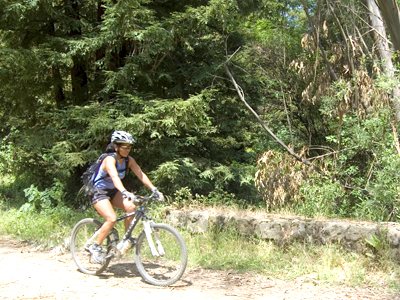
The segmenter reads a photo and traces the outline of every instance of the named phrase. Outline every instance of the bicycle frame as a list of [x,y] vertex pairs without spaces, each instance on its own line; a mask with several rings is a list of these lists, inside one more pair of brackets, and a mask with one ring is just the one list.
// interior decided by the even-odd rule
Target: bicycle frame
[[123,237],[123,240],[125,240],[129,238],[132,234],[133,231],[140,219],[141,218],[150,218],[146,216],[144,211],[142,207],[140,207],[140,209],[133,212],[117,218],[117,222],[123,220],[132,216],[134,216],[128,228]]
[[[117,222],[133,216],[133,218],[129,226],[122,239],[125,240],[132,236],[133,231],[140,219],[142,219],[144,230],[152,255],[157,256],[161,256],[165,255],[165,253],[159,238],[158,234],[153,232],[152,226],[153,221],[151,217],[147,216],[142,206],[140,206],[140,209],[134,211],[134,212],[126,214],[117,218]],[[154,233],[155,243],[156,241],[157,248],[155,247],[153,239],[150,233]],[[119,257],[121,255],[119,251],[113,254]],[[91,242],[98,233],[98,230],[90,240]],[[115,242],[114,247],[116,246],[117,241],[112,241]]]

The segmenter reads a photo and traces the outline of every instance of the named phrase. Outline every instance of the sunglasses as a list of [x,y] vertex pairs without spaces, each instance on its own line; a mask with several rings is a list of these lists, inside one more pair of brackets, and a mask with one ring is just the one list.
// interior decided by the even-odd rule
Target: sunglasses
[[123,149],[126,150],[131,150],[132,146],[128,146],[124,145],[122,146],[118,146],[118,147]]

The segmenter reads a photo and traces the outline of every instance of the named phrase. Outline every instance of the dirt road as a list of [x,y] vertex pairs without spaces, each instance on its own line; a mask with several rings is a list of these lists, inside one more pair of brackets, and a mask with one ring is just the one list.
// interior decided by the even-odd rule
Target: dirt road
[[34,251],[33,247],[18,242],[0,239],[0,299],[115,299],[188,299],[192,300],[199,299],[263,299],[267,300],[271,299],[344,299],[348,300],[375,299],[400,299],[400,295],[388,294],[372,289],[362,289],[342,287],[322,286],[317,283],[306,279],[289,282],[250,274],[240,275],[222,271],[214,271],[199,269],[188,269],[181,281],[170,287],[165,288],[155,287],[144,283],[137,272],[134,264],[127,261],[117,261],[112,263],[102,276],[91,276],[80,273],[77,269],[69,253],[57,255],[50,251],[46,252]]

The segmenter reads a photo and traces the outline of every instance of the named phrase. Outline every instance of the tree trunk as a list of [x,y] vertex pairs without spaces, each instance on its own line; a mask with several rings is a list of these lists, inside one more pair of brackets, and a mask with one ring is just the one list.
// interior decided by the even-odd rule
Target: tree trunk
[[82,58],[74,57],[73,60],[73,66],[71,69],[71,74],[72,96],[72,100],[76,105],[80,105],[84,103],[87,99],[87,90],[88,78],[86,72],[86,68],[85,63]]
[[[83,104],[87,99],[87,90],[88,78],[86,72],[86,65],[84,59],[77,54],[73,59],[73,66],[70,72],[71,77],[72,95],[72,100],[74,104],[79,105]],[[80,21],[79,8],[79,2],[76,0],[69,0],[70,4],[70,9],[68,14],[71,18],[77,20],[75,21]],[[82,35],[80,27],[78,27],[71,30],[69,34],[71,36]]]
[[392,61],[392,55],[389,46],[385,29],[380,13],[379,9],[374,0],[366,0],[366,3],[369,10],[369,15],[371,24],[374,29],[371,33],[375,44],[375,48],[378,52],[380,59],[383,61],[385,68],[390,75],[390,76],[394,76],[394,73]]
[[[389,31],[394,48],[398,51],[400,51],[400,14],[398,6],[395,0],[377,0],[382,16],[386,23],[388,30]],[[368,0],[368,2],[374,2],[375,6],[377,6],[373,0]]]
[[[380,13],[379,9],[374,0],[366,0],[366,2],[369,12],[371,24],[376,31],[372,31],[372,37],[374,41],[380,57],[384,64],[384,70],[386,74],[390,79],[395,77],[394,67],[392,61],[392,53],[391,53],[385,29]],[[394,109],[396,122],[400,121],[400,87],[394,87],[392,93],[392,108]],[[393,132],[396,144],[396,150],[400,156],[400,148],[396,126],[393,123],[392,126]],[[387,2],[391,2],[390,0]],[[398,14],[398,8],[397,11]]]
[[59,68],[55,66],[53,66],[52,69],[53,78],[54,82],[55,100],[56,103],[60,103],[64,101],[65,97],[63,90],[63,81]]
[[[372,37],[375,43],[375,48],[377,49],[379,57],[383,61],[384,65],[384,71],[389,79],[395,77],[394,67],[392,61],[392,55],[387,38],[386,32],[381,16],[379,9],[374,0],[366,0],[366,4],[369,10],[369,14],[372,25],[374,29],[372,32]],[[400,120],[400,91],[399,87],[395,87],[392,92],[391,99],[392,97],[392,107],[394,110],[395,115],[395,119],[398,123]],[[391,0],[387,1],[391,3]],[[400,30],[400,27],[397,29]]]

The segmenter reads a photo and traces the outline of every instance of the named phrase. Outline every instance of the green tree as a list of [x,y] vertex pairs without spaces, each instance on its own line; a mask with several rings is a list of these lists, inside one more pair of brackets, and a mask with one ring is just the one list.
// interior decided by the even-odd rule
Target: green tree
[[[253,14],[269,3],[260,2],[195,1],[183,4],[178,1],[21,1],[1,1],[3,12],[0,18],[1,41],[0,76],[1,83],[3,152],[2,157],[4,168],[41,188],[49,187],[55,177],[75,187],[83,168],[105,147],[111,131],[117,128],[131,131],[139,141],[136,156],[146,171],[154,170],[155,179],[169,192],[187,185],[195,192],[207,194],[217,186],[236,192],[249,199],[254,198],[253,175],[256,156],[264,144],[258,137],[262,136],[249,118],[245,109],[238,105],[225,79],[221,64],[232,51],[252,40],[255,28],[250,28]],[[257,94],[258,83],[248,77],[245,88]],[[258,105],[262,99],[255,97],[254,104]]]

